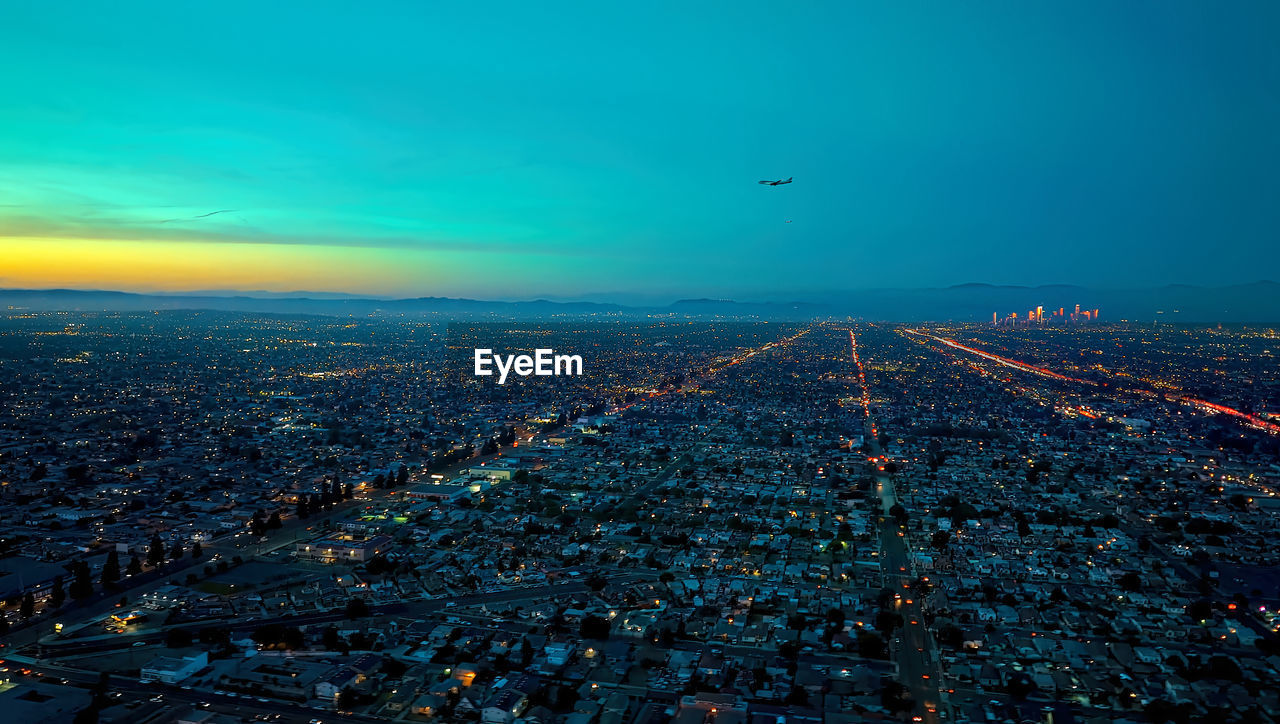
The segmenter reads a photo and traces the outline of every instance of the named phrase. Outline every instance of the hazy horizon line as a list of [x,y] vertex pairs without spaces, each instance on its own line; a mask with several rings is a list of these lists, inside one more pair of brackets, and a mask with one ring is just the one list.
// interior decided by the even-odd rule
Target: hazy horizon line
[[278,300],[286,299],[328,301],[356,300],[367,301],[400,301],[420,299],[444,299],[464,301],[518,303],[543,302],[635,306],[659,304],[672,304],[684,301],[706,301],[751,304],[824,304],[831,296],[884,291],[919,292],[969,288],[1014,289],[1035,290],[1061,288],[1076,288],[1093,292],[1133,291],[1178,288],[1214,289],[1280,284],[1272,279],[1260,278],[1255,280],[1220,284],[1197,284],[1174,282],[1158,285],[1125,287],[1061,282],[1022,285],[972,281],[942,286],[922,286],[914,287],[894,286],[833,289],[790,295],[783,293],[744,293],[731,296],[693,292],[677,293],[631,291],[627,292],[585,292],[577,295],[555,294],[540,294],[490,297],[462,294],[381,294],[325,290],[209,289],[153,290],[65,286],[47,287],[16,287],[0,286],[0,292],[54,293],[59,292],[117,294],[157,297],[203,297]]

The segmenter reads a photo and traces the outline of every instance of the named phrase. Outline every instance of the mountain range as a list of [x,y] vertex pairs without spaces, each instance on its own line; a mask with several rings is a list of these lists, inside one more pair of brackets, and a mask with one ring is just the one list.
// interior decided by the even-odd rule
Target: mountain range
[[632,306],[589,301],[497,301],[441,297],[383,299],[327,293],[210,292],[149,294],[114,291],[58,289],[0,289],[0,305],[12,311],[104,311],[207,310],[254,313],[347,316],[387,315],[449,319],[519,319],[598,316],[623,318],[668,315],[679,317],[784,320],[849,317],[871,321],[910,322],[933,321],[989,321],[994,313],[1002,317],[1014,312],[1024,319],[1028,311],[1043,305],[1046,315],[1059,308],[1100,309],[1102,321],[1194,323],[1280,323],[1280,282],[1262,281],[1219,287],[1172,285],[1142,289],[1097,289],[1068,285],[1024,287],[972,283],[940,288],[858,290],[814,293],[809,300],[790,302],[757,302],[716,299],[683,299],[667,305]]

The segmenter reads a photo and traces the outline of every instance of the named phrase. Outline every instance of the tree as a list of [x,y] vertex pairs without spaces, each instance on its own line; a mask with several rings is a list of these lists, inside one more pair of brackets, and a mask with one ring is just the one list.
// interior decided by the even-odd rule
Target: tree
[[937,641],[942,644],[955,648],[959,648],[963,643],[963,631],[956,625],[949,623],[938,628]]
[[307,496],[303,495],[299,495],[295,514],[300,519],[304,519],[308,517],[310,513],[310,508]]
[[1190,603],[1186,608],[1188,615],[1193,619],[1199,621],[1207,620],[1213,618],[1213,607],[1209,600],[1201,599]]
[[950,540],[950,532],[945,530],[938,530],[933,535],[931,541],[932,547],[938,550],[945,550]]
[[166,631],[166,646],[169,648],[183,648],[191,646],[193,642],[193,638],[191,630],[186,628],[171,628]]
[[889,610],[882,610],[877,613],[875,621],[875,626],[877,630],[886,635],[891,634],[894,629],[901,625],[901,616]]
[[75,562],[72,567],[73,579],[68,592],[73,600],[81,600],[89,597],[93,595],[93,584],[91,578],[91,573],[87,563],[82,560]]
[[891,711],[897,712],[911,710],[912,704],[909,699],[909,692],[905,686],[896,680],[889,680],[885,684],[880,693],[881,697],[881,704]]
[[119,556],[117,551],[113,549],[109,553],[103,565],[101,577],[101,581],[104,586],[110,587],[120,580],[120,569]]
[[154,567],[163,563],[165,559],[164,550],[164,546],[159,536],[154,536],[149,545],[147,556],[147,564]]
[[180,541],[175,541],[170,552],[170,558],[173,560],[177,560],[183,557],[184,551]]
[[50,602],[53,608],[60,608],[66,598],[66,594],[62,576],[55,577],[50,595]]
[[192,547],[191,554],[193,559],[197,559],[201,558],[203,554],[201,545],[198,541],[194,542]]
[[599,616],[589,615],[582,620],[580,627],[580,635],[584,638],[602,640],[608,639],[610,632],[610,624],[608,620]]
[[900,524],[905,524],[909,517],[905,508],[899,503],[895,503],[889,510],[890,515]]
[[361,598],[353,598],[348,601],[345,611],[348,618],[353,620],[357,618],[366,617],[370,615],[370,611],[366,602]]
[[354,494],[354,488],[352,482],[346,482],[343,487],[342,497],[348,500],[352,499]]
[[278,511],[272,513],[267,520],[266,525],[267,529],[280,529],[282,526],[282,522]]
[[20,616],[24,619],[29,619],[34,615],[35,605],[35,600],[31,591],[26,592],[21,601],[19,610]]
[[326,650],[339,650],[342,646],[342,640],[338,633],[337,627],[329,624],[322,632],[322,644]]
[[786,705],[806,707],[809,703],[809,695],[805,688],[801,686],[793,686],[785,700]]
[[126,573],[131,576],[137,575],[142,572],[142,563],[135,553],[131,558],[130,562],[126,568]]

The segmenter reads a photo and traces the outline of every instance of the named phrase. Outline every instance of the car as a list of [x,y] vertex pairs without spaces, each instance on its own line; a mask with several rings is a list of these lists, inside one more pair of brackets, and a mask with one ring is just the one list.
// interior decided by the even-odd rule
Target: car
[[204,709],[208,709],[211,705],[211,703],[207,701],[201,701],[196,705],[200,708]]
[[255,700],[261,703],[270,703],[271,701],[270,699],[263,697],[259,697]]
[[130,645],[133,647],[137,647],[146,646],[148,642],[142,641],[137,641]]
[[148,700],[153,703],[158,703],[163,702],[164,699],[162,694],[158,694],[152,697]]
[[451,601],[445,604],[446,609],[447,608],[452,608],[457,606],[457,602]]
[[317,718],[314,718],[310,720],[309,724],[323,724],[323,721]]

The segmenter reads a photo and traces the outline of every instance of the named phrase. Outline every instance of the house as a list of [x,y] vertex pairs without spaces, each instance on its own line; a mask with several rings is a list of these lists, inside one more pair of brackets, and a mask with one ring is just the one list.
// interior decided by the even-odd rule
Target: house
[[359,683],[360,675],[355,671],[348,668],[340,668],[316,683],[315,688],[315,696],[321,700],[336,702],[338,696],[343,689]]
[[489,724],[509,724],[524,711],[528,704],[528,697],[523,693],[514,689],[508,688],[500,691],[492,696],[485,702],[481,711],[481,720]]
[[446,699],[442,696],[428,693],[417,697],[412,703],[410,707],[410,712],[415,715],[431,717],[437,715],[446,703]]

